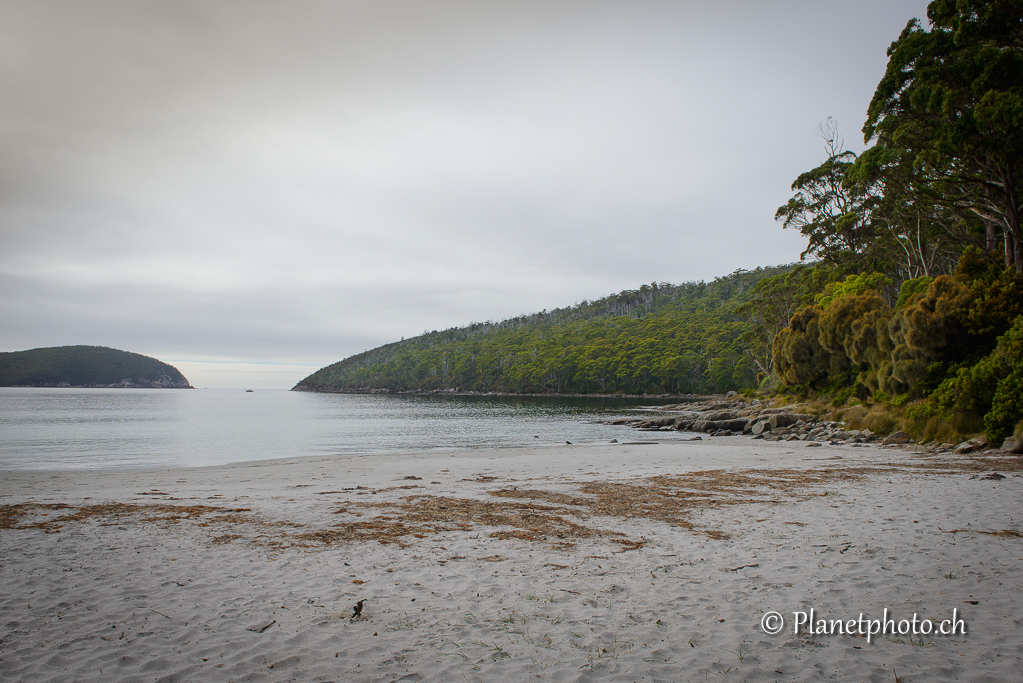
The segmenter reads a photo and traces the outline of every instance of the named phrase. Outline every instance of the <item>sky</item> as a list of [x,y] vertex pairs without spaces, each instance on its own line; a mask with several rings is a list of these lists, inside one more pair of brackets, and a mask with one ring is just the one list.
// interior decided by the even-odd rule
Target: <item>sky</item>
[[860,152],[866,108],[887,63],[885,51],[912,17],[925,18],[926,2],[903,0],[654,1],[242,0],[1,0],[0,5],[0,352],[82,343],[152,355],[179,368],[196,388],[288,388],[319,368],[384,343],[430,331],[572,305],[649,283],[709,280],[735,271],[798,261],[806,240],[773,220],[796,176],[825,160],[818,126],[832,116],[850,149]]

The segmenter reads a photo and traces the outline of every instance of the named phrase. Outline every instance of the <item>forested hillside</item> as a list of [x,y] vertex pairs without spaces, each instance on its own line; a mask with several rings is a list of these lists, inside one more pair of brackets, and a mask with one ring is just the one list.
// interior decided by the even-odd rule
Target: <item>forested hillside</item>
[[498,322],[479,323],[428,334],[379,347],[327,367],[302,380],[294,389],[313,391],[347,391],[384,389],[396,391],[450,389],[464,391],[526,393],[701,393],[754,388],[763,369],[749,347],[753,325],[735,311],[751,300],[752,290],[761,280],[791,272],[793,265],[736,272],[708,283],[692,282],[681,285],[655,283],[590,302]]
[[[782,383],[802,392],[815,391],[855,400],[900,408],[924,439],[954,439],[983,429],[993,443],[1023,429],[1023,231],[1023,1],[937,0],[928,6],[928,28],[913,19],[888,50],[889,64],[868,108],[863,133],[869,148],[859,156],[846,150],[833,123],[821,127],[828,159],[822,165],[799,176],[792,187],[795,194],[776,216],[788,227],[798,229],[810,240],[806,254],[819,259],[816,267],[762,283],[752,304],[753,314],[770,321],[779,303],[799,302],[802,306],[772,341],[773,367]],[[764,327],[761,340],[771,335]]]
[[61,386],[84,387],[134,387],[189,388],[188,380],[174,367],[155,359],[138,354],[104,347],[86,346],[66,346],[34,349],[25,351],[0,353],[0,386],[56,387]]

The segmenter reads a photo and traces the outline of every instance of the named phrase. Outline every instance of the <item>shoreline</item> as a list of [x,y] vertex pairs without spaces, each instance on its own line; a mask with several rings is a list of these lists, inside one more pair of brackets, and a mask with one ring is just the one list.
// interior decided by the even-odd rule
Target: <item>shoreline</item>
[[608,398],[631,399],[675,399],[689,401],[711,401],[725,398],[725,394],[654,394],[598,393],[570,394],[549,392],[545,393],[486,392],[470,391],[463,391],[455,389],[411,390],[373,389],[364,387],[355,389],[315,389],[296,385],[288,391],[311,393],[320,393],[366,395],[393,395],[471,397],[513,397],[536,398]]
[[[0,656],[0,677],[27,680],[133,681],[159,677],[187,680],[522,680],[539,676],[553,680],[814,680],[831,677],[880,681],[903,680],[1011,680],[1023,661],[1022,630],[1014,598],[1023,588],[1022,459],[1017,456],[918,454],[904,448],[771,442],[736,436],[645,445],[560,446],[366,457],[306,456],[193,468],[100,471],[5,471],[0,479],[0,607],[8,630]],[[883,611],[936,619],[957,609],[968,634],[912,640],[903,635],[879,637],[763,632],[759,621],[768,610],[786,614],[812,609],[825,619],[880,617]],[[1006,478],[984,479],[994,469]]]

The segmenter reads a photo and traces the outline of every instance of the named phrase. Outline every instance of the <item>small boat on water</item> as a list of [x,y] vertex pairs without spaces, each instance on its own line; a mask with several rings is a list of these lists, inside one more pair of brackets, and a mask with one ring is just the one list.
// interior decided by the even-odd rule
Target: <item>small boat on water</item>
[[248,393],[253,393],[254,390],[250,389],[246,389],[245,392]]

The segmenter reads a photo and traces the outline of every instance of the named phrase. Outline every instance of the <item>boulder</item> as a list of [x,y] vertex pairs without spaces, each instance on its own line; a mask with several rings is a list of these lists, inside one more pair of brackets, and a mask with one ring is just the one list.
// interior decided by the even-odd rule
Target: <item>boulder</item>
[[961,443],[953,449],[953,454],[967,454],[986,449],[988,446],[987,442],[979,438],[977,439],[972,439]]
[[751,428],[753,435],[760,435],[766,431],[769,432],[771,428],[768,420],[762,420],[755,423]]
[[768,419],[772,429],[793,425],[802,420],[805,424],[816,419],[811,415],[792,413],[778,413],[771,415]]
[[736,413],[734,411],[724,410],[714,411],[705,413],[700,416],[700,419],[711,421],[731,420],[737,417]]
[[738,432],[742,432],[746,430],[747,418],[734,418],[732,419],[720,420],[717,424],[720,429]]
[[1005,439],[999,451],[1003,453],[1019,454],[1023,454],[1023,439],[1017,439],[1010,437]]
[[766,417],[775,414],[787,412],[787,408],[766,408],[760,411],[760,416]]
[[885,438],[882,442],[883,445],[902,444],[908,443],[912,440],[910,435],[908,433],[901,431],[896,431]]

